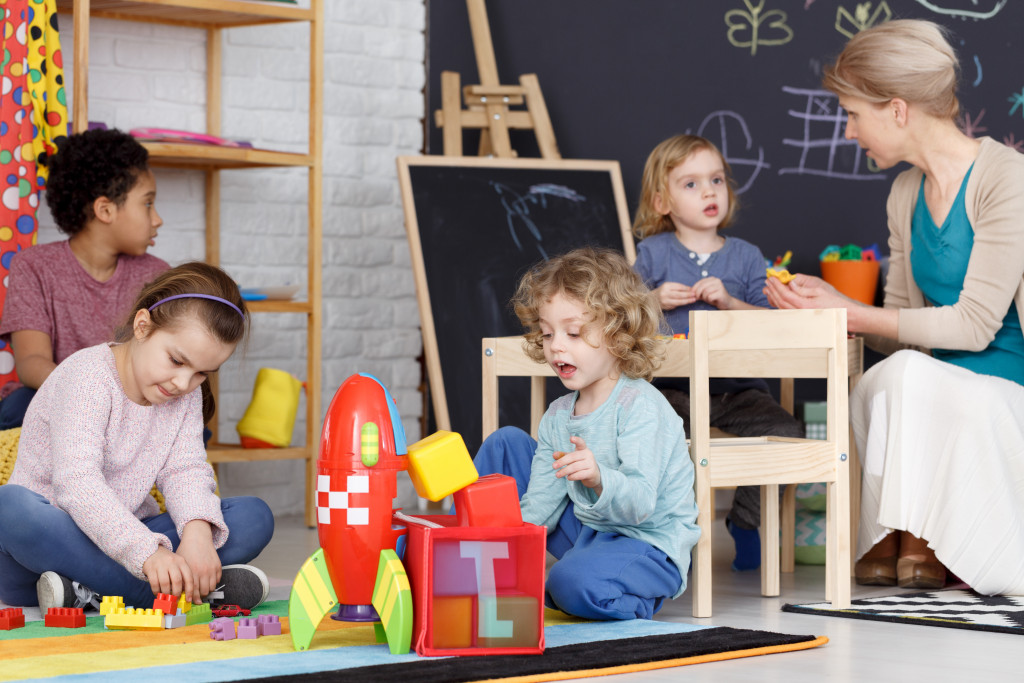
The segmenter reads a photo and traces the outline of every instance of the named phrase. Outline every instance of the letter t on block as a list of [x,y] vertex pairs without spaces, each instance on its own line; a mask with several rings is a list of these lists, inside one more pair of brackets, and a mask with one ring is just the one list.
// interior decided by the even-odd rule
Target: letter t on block
[[494,561],[498,559],[507,559],[509,555],[508,542],[462,541],[460,545],[460,556],[465,559],[473,559],[476,567],[478,594],[478,636],[490,638],[511,638],[513,634],[513,622],[509,620],[498,621],[497,616],[496,586]]

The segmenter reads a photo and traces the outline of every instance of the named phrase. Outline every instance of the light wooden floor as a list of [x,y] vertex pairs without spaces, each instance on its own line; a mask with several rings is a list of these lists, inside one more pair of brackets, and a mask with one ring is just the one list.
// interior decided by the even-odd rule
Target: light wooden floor
[[[600,678],[604,681],[634,681],[648,683],[685,680],[699,682],[781,681],[785,683],[832,681],[903,681],[914,683],[1024,681],[1024,636],[786,613],[780,609],[783,604],[824,601],[823,567],[798,566],[794,575],[782,574],[782,595],[778,598],[761,598],[758,572],[732,572],[729,566],[733,554],[731,541],[719,516],[714,531],[714,616],[709,619],[692,619],[690,592],[663,608],[656,619],[667,621],[827,636],[831,642],[812,650]],[[317,530],[306,528],[299,517],[278,518],[273,541],[254,563],[271,577],[271,599],[285,599],[300,564],[318,547]],[[900,589],[872,589],[854,586],[854,598],[889,594]]]

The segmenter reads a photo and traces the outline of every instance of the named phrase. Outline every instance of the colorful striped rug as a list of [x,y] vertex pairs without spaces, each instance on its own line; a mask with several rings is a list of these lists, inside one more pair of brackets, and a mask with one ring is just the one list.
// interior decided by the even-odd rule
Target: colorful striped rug
[[[282,635],[249,640],[214,641],[206,624],[165,631],[106,631],[99,616],[89,617],[84,629],[45,628],[41,621],[29,622],[24,628],[0,632],[0,681],[46,678],[53,681],[104,682],[124,680],[225,681],[250,679],[324,681],[344,676],[344,680],[463,681],[490,679],[544,681],[644,670],[812,648],[827,643],[827,638],[643,620],[620,622],[587,622],[547,609],[545,624],[546,649],[544,655],[423,658],[414,654],[391,656],[386,645],[376,644],[372,625],[323,620],[307,652],[294,652],[284,616]],[[254,614],[287,614],[286,600],[263,604]]]

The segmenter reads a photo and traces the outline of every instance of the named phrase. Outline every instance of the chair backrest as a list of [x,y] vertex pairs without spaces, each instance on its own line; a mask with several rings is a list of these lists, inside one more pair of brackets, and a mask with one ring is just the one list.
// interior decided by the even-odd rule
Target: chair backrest
[[[836,440],[835,428],[846,425],[848,364],[849,360],[845,309],[690,311],[690,340],[692,354],[689,370],[692,392],[707,395],[709,377],[808,378],[823,378],[827,380],[826,395],[828,440]],[[706,423],[707,415],[694,413],[699,422],[692,421],[696,438],[697,426]],[[706,401],[701,409],[707,411]]]

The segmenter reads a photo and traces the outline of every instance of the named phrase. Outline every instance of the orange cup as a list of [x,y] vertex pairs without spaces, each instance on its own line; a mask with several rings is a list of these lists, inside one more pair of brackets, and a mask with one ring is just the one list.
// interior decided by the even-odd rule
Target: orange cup
[[879,273],[879,262],[875,260],[838,260],[820,262],[822,278],[843,294],[871,306],[874,302]]

